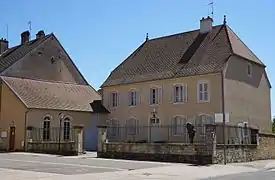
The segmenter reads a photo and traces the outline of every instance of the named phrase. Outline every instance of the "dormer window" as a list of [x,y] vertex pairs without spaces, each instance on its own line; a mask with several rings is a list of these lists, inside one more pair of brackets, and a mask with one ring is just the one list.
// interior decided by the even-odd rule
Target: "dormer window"
[[250,76],[251,78],[252,74],[252,65],[253,64],[249,63],[247,65],[247,72],[248,76]]

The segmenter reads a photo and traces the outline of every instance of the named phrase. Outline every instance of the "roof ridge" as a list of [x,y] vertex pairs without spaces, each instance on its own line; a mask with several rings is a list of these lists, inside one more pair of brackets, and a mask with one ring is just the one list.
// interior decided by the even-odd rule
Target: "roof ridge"
[[[194,32],[197,31],[201,30],[199,29],[192,29],[194,30],[190,30],[178,33],[167,35],[158,37],[151,39],[147,40],[149,41],[158,40],[163,38],[167,38],[179,35],[181,35]],[[212,27],[214,28],[219,28],[217,27],[224,25],[222,24],[218,25]]]
[[33,79],[21,77],[4,76],[0,76],[2,78],[18,79],[23,80],[27,80],[39,82],[50,83],[55,84],[53,83],[58,84],[68,84],[72,85],[87,86],[92,86],[88,84],[88,85],[74,83],[72,82],[56,81],[51,80],[39,79]]

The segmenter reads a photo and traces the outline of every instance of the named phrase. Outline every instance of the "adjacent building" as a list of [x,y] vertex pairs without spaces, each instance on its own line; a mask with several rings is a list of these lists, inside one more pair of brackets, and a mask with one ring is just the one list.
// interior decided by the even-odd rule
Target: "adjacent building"
[[[21,44],[10,48],[6,39],[0,39],[0,77],[1,81],[0,88],[0,123],[1,137],[0,148],[11,150],[24,150],[26,135],[26,127],[31,126],[38,129],[37,133],[41,141],[48,142],[56,141],[59,138],[56,129],[61,128],[62,132],[60,135],[61,141],[70,140],[71,135],[69,130],[74,126],[84,126],[84,148],[87,150],[96,150],[97,146],[97,130],[96,126],[102,121],[104,123],[107,117],[108,110],[101,104],[101,97],[95,89],[89,85],[53,33],[45,35],[44,31],[40,31],[36,34],[36,38],[31,40],[29,31],[26,31],[21,34]],[[8,139],[6,144],[2,144],[6,137]]]

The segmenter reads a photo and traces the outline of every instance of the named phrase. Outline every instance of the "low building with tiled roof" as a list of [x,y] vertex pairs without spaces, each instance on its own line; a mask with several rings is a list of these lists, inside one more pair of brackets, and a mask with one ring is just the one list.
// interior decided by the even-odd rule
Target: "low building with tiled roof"
[[[219,122],[222,120],[214,117],[220,117],[221,114],[225,114],[225,119],[227,123],[236,125],[247,124],[258,127],[263,131],[271,131],[271,117],[270,90],[271,86],[267,76],[264,63],[254,54],[226,23],[226,18],[222,25],[212,26],[212,19],[208,17],[200,20],[200,28],[196,30],[181,33],[152,39],[147,38],[139,47],[115,68],[101,86],[103,94],[103,101],[105,106],[110,110],[109,119],[111,124],[119,124],[123,125],[128,123],[136,125],[175,125],[175,127],[190,122],[200,124],[214,122]],[[154,135],[157,139],[161,135],[151,134],[151,139]],[[158,119],[152,121],[153,114]],[[200,117],[196,120],[192,117]],[[136,133],[140,133],[137,129]]]
[[[97,125],[101,123],[105,124],[107,117],[108,110],[101,104],[101,95],[91,86],[87,82],[62,46],[53,33],[45,35],[44,31],[40,31],[36,34],[36,38],[31,41],[29,31],[26,31],[21,34],[21,44],[10,48],[7,39],[0,39],[0,76],[1,82],[0,105],[0,131],[5,134],[8,132],[8,139],[0,139],[0,149],[11,150],[27,150],[26,137],[26,129],[30,126],[39,130],[35,132],[41,135],[40,140],[54,144],[58,143],[57,139],[61,139],[62,143],[65,139],[65,132],[73,139],[73,135],[67,133],[75,126],[84,126],[84,140],[83,145],[85,150],[97,150]],[[59,128],[61,133],[59,138],[57,132]]]

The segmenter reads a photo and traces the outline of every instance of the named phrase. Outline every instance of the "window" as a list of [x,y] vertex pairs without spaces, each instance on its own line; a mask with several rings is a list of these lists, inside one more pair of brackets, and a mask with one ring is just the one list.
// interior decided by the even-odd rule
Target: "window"
[[126,126],[127,134],[130,135],[134,135],[138,134],[138,120],[137,120],[133,118],[129,119],[126,121]]
[[118,105],[118,93],[116,92],[111,92],[111,100],[110,98],[111,102],[111,107],[117,107]]
[[70,120],[67,116],[64,120],[64,124],[63,129],[64,129],[63,131],[64,135],[63,133],[64,140],[70,140]]
[[250,76],[251,78],[252,74],[252,64],[250,63],[248,63],[247,68],[247,72],[248,76]]
[[158,104],[159,104],[160,99],[161,95],[160,92],[161,94],[161,89],[159,88],[150,88],[150,103],[151,105]]
[[138,104],[138,100],[139,96],[138,98],[138,92],[135,90],[131,90],[129,93],[129,106],[135,106]]
[[51,117],[47,116],[44,118],[43,125],[43,140],[50,140],[50,118]]
[[176,116],[175,118],[174,116],[173,123],[173,129],[174,135],[182,135],[186,134],[186,117],[182,116]]
[[112,119],[108,121],[108,123],[109,127],[107,131],[108,133],[108,135],[115,137],[119,135],[119,121],[115,119]]
[[176,103],[187,102],[187,85],[179,84],[181,85],[174,85],[173,90],[173,102]]
[[209,82],[207,81],[199,81],[197,87],[198,96],[197,99],[198,97],[198,102],[209,102],[210,100],[210,91]]

